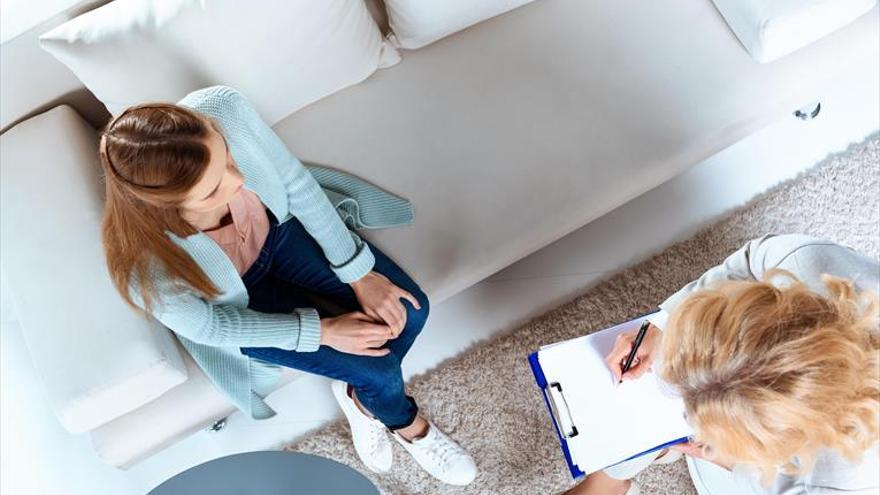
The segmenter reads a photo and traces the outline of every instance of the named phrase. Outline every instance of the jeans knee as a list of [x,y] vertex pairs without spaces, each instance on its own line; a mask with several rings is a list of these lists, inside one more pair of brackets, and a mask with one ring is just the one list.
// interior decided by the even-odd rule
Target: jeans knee
[[394,395],[404,388],[404,383],[399,361],[393,358],[393,354],[380,358],[373,358],[379,360],[383,363],[364,369],[365,373],[361,380],[358,388],[362,388],[372,396],[381,396],[387,394]]
[[379,395],[382,396],[386,396],[395,397],[401,394],[405,390],[405,385],[402,374],[398,368],[397,374],[388,374],[380,384]]

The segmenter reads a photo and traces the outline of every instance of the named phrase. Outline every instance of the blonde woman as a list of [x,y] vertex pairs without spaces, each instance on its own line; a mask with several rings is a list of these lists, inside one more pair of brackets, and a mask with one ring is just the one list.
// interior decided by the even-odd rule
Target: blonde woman
[[[880,459],[878,453],[880,398],[880,333],[878,329],[878,291],[880,287],[880,262],[835,243],[798,235],[781,235],[755,239],[662,303],[632,369],[622,376],[625,381],[652,371],[683,398],[695,434],[693,441],[667,451],[650,454],[590,475],[569,494],[633,495],[640,492],[630,479],[653,462],[671,462],[684,452],[694,484],[701,495],[798,494],[880,494]],[[629,353],[634,335],[622,336],[606,359],[613,373],[620,375],[620,361]]]
[[[362,193],[357,212],[347,200],[347,209],[338,212],[313,175],[288,150],[241,93],[226,86],[213,86],[187,94],[178,104],[151,102],[126,109],[102,130],[100,156],[106,182],[103,240],[110,274],[125,301],[169,327],[209,378],[238,408],[256,420],[276,415],[264,400],[277,383],[282,366],[333,378],[331,389],[350,424],[355,450],[366,466],[379,474],[390,470],[393,460],[389,433],[428,473],[449,484],[469,484],[478,472],[470,455],[423,416],[415,400],[406,394],[400,365],[427,320],[430,303],[415,281],[378,249],[349,230],[340,215],[371,219],[388,226],[407,216],[393,206],[402,202],[343,173],[323,168],[322,175],[340,188]],[[341,315],[327,314],[314,304],[314,295],[344,309]]]

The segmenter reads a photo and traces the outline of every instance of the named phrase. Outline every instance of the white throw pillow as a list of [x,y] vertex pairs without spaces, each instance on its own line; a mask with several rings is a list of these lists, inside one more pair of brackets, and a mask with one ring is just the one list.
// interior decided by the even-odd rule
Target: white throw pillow
[[265,120],[271,125],[304,106],[334,92],[364,80],[378,68],[392,65],[399,60],[396,50],[386,43],[362,0],[261,0],[250,2],[231,0],[116,0],[64,23],[40,37],[41,46],[62,62],[115,114],[129,106],[146,101],[176,101],[191,91],[202,87],[219,84],[231,86],[247,95]]
[[409,49],[416,49],[484,20],[498,15],[528,3],[533,0],[384,0],[388,13],[390,27],[398,46]]
[[755,60],[762,63],[770,62],[795,51],[845,26],[870,10],[876,4],[876,0],[713,0],[717,8],[740,41]]

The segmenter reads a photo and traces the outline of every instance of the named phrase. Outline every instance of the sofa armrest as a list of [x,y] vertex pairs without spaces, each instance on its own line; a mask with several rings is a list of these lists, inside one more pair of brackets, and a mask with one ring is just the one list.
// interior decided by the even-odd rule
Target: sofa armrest
[[103,194],[97,159],[97,134],[71,107],[60,106],[17,125],[0,136],[0,264],[22,332],[35,367],[45,385],[49,401],[62,424],[73,433],[89,431],[151,401],[185,381],[188,375],[174,336],[161,325],[138,315],[124,303],[110,281],[102,248],[100,230]]

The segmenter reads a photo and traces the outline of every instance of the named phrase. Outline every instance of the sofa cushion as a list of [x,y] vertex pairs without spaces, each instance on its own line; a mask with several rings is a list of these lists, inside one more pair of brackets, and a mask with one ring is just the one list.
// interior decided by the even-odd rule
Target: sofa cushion
[[437,303],[615,208],[815,99],[857,70],[878,73],[878,11],[774,64],[756,64],[742,49],[711,2],[588,2],[581,0],[540,0],[493,18],[419,50],[407,52],[403,63],[361,84],[321,100],[279,122],[273,128],[301,160],[345,169],[414,202],[415,220],[409,227],[363,232],[366,236],[408,271]]
[[[396,51],[385,43],[364,2],[347,0],[297,0],[248,3],[216,0],[117,0],[64,23],[40,37],[41,46],[70,68],[114,115],[133,104],[154,100],[177,101],[192,90],[211,85],[222,84],[234,87],[249,96],[261,114],[270,124],[313,101],[366,78],[381,66],[391,65],[397,61]],[[243,31],[243,25],[255,28]]]
[[190,356],[184,351],[184,362],[189,371],[190,379],[157,399],[127,414],[113,420],[91,431],[90,435],[93,446],[100,459],[111,466],[126,469],[141,460],[207,427],[217,420],[233,413],[237,410],[222,393],[216,389]]
[[762,63],[770,62],[797,50],[847,25],[870,10],[878,0],[713,0],[730,27],[753,58]]
[[[217,420],[233,414],[241,414],[211,382],[187,352],[182,349],[184,361],[190,377],[187,381],[157,399],[90,432],[91,441],[100,459],[110,465],[123,469],[127,469],[144,459],[204,429]],[[282,367],[282,373],[276,388],[280,388],[302,377],[303,372]],[[267,400],[273,407],[277,407],[271,394]]]
[[479,22],[509,11],[534,0],[483,0],[479,1],[467,0],[384,0],[387,9],[390,28],[393,32],[396,44],[404,48],[411,49],[419,48]]
[[68,106],[60,106],[23,122],[0,136],[0,238],[0,263],[31,358],[46,387],[49,400],[61,423],[73,433],[88,431],[159,397],[188,379],[174,336],[165,328],[137,315],[118,295],[107,272],[100,231],[103,194],[97,159],[97,138],[94,129]]

